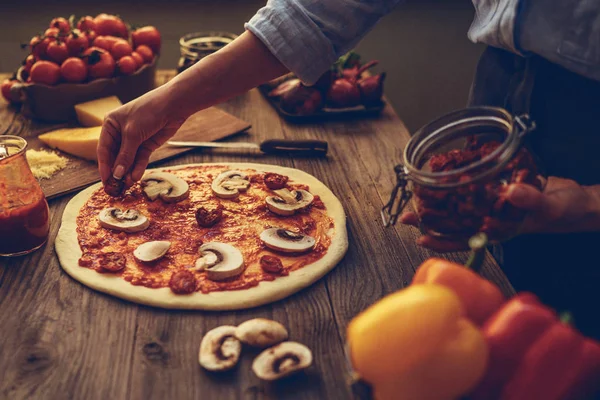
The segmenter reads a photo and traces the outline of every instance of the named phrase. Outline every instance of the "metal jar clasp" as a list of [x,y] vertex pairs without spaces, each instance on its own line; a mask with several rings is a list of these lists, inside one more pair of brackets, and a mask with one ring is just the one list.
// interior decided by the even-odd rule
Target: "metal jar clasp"
[[408,175],[405,168],[402,164],[399,164],[394,167],[397,182],[391,194],[388,202],[382,207],[381,214],[384,226],[388,227],[395,224],[398,218],[412,196],[412,192],[407,189],[408,181]]
[[528,114],[523,114],[518,116],[514,117],[514,120],[517,126],[518,137],[521,137],[532,131],[536,129],[536,123],[531,118]]

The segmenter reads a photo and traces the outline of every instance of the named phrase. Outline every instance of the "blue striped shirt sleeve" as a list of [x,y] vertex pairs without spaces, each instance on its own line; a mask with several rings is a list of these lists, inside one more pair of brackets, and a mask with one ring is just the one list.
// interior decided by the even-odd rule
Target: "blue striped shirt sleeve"
[[278,59],[285,66],[307,84],[312,84],[342,55],[352,49],[381,18],[392,10],[401,0],[269,0],[266,6],[259,11],[244,27],[257,36]]

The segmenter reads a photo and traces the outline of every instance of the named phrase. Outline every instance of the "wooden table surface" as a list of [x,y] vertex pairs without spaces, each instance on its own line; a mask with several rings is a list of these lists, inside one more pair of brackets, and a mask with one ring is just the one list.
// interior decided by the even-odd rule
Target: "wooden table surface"
[[[416,267],[433,254],[415,245],[417,230],[400,225],[387,229],[382,226],[379,211],[394,186],[393,166],[399,161],[401,151],[410,136],[390,105],[376,118],[301,125],[291,125],[282,120],[256,89],[219,106],[224,110],[251,123],[250,137],[242,135],[232,140],[257,142],[269,138],[319,139],[329,141],[330,153],[327,159],[295,159],[250,153],[199,150],[161,164],[166,165],[205,162],[255,162],[293,167],[306,171],[324,182],[340,199],[348,215],[349,249],[347,255],[330,273],[310,287],[282,301],[250,310],[228,312],[171,311],[133,304],[92,290],[75,281],[62,271],[54,250],[54,243],[63,211],[71,195],[50,201],[52,223],[48,244],[31,255],[0,260],[0,398],[5,399],[285,399],[342,399],[354,397],[349,386],[344,348],[345,327],[355,315],[383,296],[408,285]],[[275,383],[263,383],[250,371],[255,352],[244,352],[238,367],[226,373],[207,373],[198,364],[198,347],[204,332],[220,325],[236,325],[255,316],[281,321],[289,330],[291,339],[306,344],[314,353],[314,364],[307,372]],[[19,119],[4,103],[0,103],[0,133],[19,133],[25,136],[49,129],[46,125]],[[513,290],[501,271],[488,254],[482,273],[509,294]],[[174,76],[174,71],[161,71],[157,78],[160,84]],[[464,260],[464,253],[446,256],[454,260]],[[6,129],[13,117],[18,120]]]

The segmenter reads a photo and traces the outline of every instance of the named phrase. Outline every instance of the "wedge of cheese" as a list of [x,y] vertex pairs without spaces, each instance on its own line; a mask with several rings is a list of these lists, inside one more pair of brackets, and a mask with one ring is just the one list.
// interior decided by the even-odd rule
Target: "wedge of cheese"
[[86,128],[73,128],[61,129],[40,135],[39,139],[48,146],[85,159],[97,161],[96,150],[101,131],[101,126]]
[[104,118],[106,114],[122,105],[119,99],[115,96],[111,96],[75,105],[75,109],[79,123],[86,127],[101,126]]

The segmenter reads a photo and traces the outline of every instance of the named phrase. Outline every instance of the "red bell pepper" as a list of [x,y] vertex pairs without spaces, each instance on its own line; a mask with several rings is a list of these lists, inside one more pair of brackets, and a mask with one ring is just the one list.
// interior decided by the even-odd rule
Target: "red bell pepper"
[[540,303],[536,296],[529,293],[521,293],[513,298],[491,317],[482,330],[490,351],[490,357],[486,374],[470,397],[474,400],[530,400],[534,399],[555,400],[566,400],[586,398],[594,395],[600,382],[600,344],[584,337],[570,326],[559,319],[555,313]]

